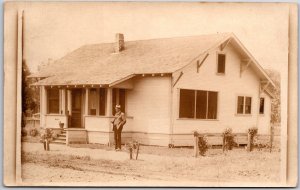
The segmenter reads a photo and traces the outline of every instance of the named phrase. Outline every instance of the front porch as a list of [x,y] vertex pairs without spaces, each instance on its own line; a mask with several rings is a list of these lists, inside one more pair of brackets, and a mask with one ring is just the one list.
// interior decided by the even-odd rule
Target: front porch
[[[116,104],[121,104],[122,111],[126,113],[126,91],[129,89],[121,88],[102,87],[86,86],[77,87],[76,85],[72,87],[66,86],[40,86],[41,106],[41,128],[51,128],[55,130],[60,130],[59,123],[64,123],[63,127],[66,132],[66,144],[77,143],[90,143],[113,144],[113,136],[111,122],[113,120],[115,112],[114,108]],[[133,117],[127,116],[126,128],[123,132],[129,131]]]

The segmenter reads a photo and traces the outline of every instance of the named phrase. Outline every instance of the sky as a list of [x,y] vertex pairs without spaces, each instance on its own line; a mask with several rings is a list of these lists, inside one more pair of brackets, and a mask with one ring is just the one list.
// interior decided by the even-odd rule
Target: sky
[[160,38],[186,36],[230,32],[234,33],[262,66],[267,69],[274,69],[279,71],[283,68],[287,69],[288,61],[288,7],[283,4],[278,4],[233,3],[150,3],[122,3],[78,2],[60,3],[54,2],[50,3],[32,2],[27,2],[20,7],[24,10],[24,56],[31,72],[36,72],[39,64],[47,62],[49,58],[55,60],[62,57],[83,45],[107,42],[114,42],[115,33],[123,33],[125,37],[125,41]]

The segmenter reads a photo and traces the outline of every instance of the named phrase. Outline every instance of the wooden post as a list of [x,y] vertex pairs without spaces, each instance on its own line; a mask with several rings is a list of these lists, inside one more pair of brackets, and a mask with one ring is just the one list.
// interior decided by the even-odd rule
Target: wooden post
[[248,133],[248,138],[247,147],[247,151],[250,152],[251,150],[251,135],[252,134]]
[[137,160],[138,159],[139,149],[140,144],[138,142],[137,146],[136,159]]
[[86,88],[85,99],[85,114],[86,116],[89,115],[88,111],[89,111],[88,107],[89,108],[88,102],[89,104],[89,99],[88,101],[89,97],[89,88]]
[[131,147],[129,148],[130,154],[130,161],[132,158],[133,148]]
[[274,133],[273,126],[271,126],[270,130],[271,128],[270,135],[270,152],[272,152],[273,140]]
[[46,123],[45,119],[47,112],[47,92],[45,86],[42,86],[41,89],[41,96],[40,94],[41,102],[40,100],[41,106],[40,104],[41,108],[39,109],[41,109],[40,118],[40,126],[44,128],[46,127]]
[[112,114],[112,88],[108,88],[107,91],[107,95],[106,110],[106,116],[111,116]]
[[72,101],[71,90],[67,90],[67,106],[68,114],[71,115],[72,107]]
[[198,135],[194,136],[194,156],[197,157],[198,157],[199,153],[198,140]]
[[224,153],[225,150],[225,146],[226,142],[225,133],[223,136],[223,140],[222,149]]
[[64,89],[59,90],[61,91],[61,98],[62,98],[61,103],[62,105],[61,104],[61,109],[62,113],[60,114],[65,115],[66,115],[66,90]]

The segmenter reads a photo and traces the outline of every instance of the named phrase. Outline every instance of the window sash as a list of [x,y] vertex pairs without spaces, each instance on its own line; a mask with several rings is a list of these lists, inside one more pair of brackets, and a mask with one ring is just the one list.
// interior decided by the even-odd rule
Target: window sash
[[237,103],[237,114],[251,114],[252,106],[252,97],[242,96],[238,96]]
[[89,95],[88,102],[88,114],[91,115],[96,115],[105,116],[106,100],[106,89],[104,88],[95,89],[97,88],[91,88],[90,90],[89,88],[89,92],[88,97]]
[[182,118],[194,118],[195,116],[194,109],[195,111],[195,91],[193,90],[189,90],[181,89],[180,92],[180,100],[179,113],[179,117]]
[[218,60],[217,58],[218,62],[218,66],[217,70],[219,70],[216,72],[221,73],[225,73],[225,67],[226,59],[226,55],[224,54],[218,54]]
[[245,107],[244,111],[245,109],[245,114],[251,114],[251,110],[252,98],[250,97],[245,97]]
[[59,99],[60,101],[60,96],[59,89],[48,89],[47,92],[47,96],[48,110],[47,108],[48,114],[59,114],[60,110],[59,112],[60,107],[59,104],[60,104]]
[[265,98],[260,98],[260,105],[259,112],[260,114],[264,114],[265,100]]
[[106,112],[106,95],[107,97],[106,89],[104,88],[100,88],[99,91],[99,115],[101,116],[105,116]]
[[208,91],[198,90],[194,90],[180,89],[179,106],[179,118],[183,118],[202,119],[217,119],[218,101],[218,92]]

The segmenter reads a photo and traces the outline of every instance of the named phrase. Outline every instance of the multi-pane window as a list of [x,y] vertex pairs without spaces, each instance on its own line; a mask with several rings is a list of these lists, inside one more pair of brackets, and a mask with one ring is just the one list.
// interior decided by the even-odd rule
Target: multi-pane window
[[106,105],[106,89],[104,88],[100,88],[99,91],[99,115],[103,116],[105,115]]
[[264,114],[264,109],[265,99],[264,98],[260,98],[260,103],[259,112],[260,114]]
[[88,101],[89,101],[89,115],[96,115],[97,105],[97,101],[96,97],[97,93],[97,91],[94,87],[94,89],[90,89]]
[[98,115],[103,116],[105,115],[106,101],[106,92],[105,88],[95,89],[97,88],[91,88],[89,92],[89,99],[88,97],[89,105],[89,115]]
[[237,103],[237,114],[251,114],[252,100],[252,98],[250,97],[242,96],[238,96]]
[[48,113],[51,114],[59,114],[59,89],[49,89],[47,90],[48,108]]
[[218,96],[218,92],[207,91],[197,90],[192,90],[180,89],[180,100],[179,105],[180,103],[179,112],[179,117],[182,118],[207,119],[217,119],[217,108]]
[[226,55],[224,54],[218,54],[217,61],[218,61],[218,65],[217,72],[219,73],[223,73],[221,74],[225,73],[225,67]]

